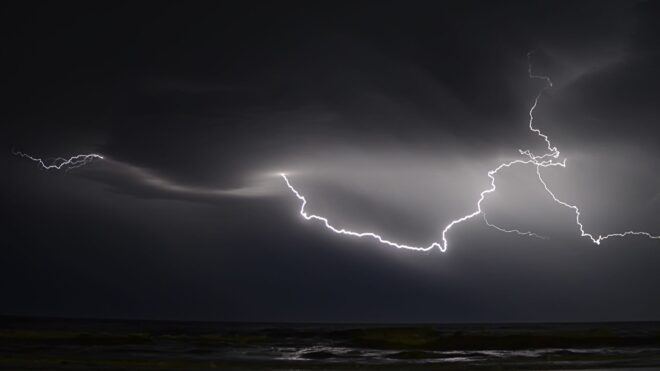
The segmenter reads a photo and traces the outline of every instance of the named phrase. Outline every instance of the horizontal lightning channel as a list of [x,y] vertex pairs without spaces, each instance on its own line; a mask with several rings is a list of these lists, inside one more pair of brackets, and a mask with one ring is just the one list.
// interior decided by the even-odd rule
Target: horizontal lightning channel
[[14,155],[26,158],[39,164],[44,170],[63,170],[61,169],[69,170],[80,167],[96,159],[104,159],[104,157],[98,154],[81,154],[66,158],[58,157],[50,160],[46,160],[34,157],[25,153],[18,151],[11,151]]
[[299,191],[292,186],[286,174],[280,174],[289,189],[301,202],[300,215],[307,220],[316,220],[324,224],[326,228],[337,234],[347,235],[361,238],[365,237],[374,239],[383,244],[398,248],[419,251],[428,251],[436,247],[445,252],[448,246],[447,234],[453,226],[473,218],[482,213],[484,222],[490,227],[502,232],[545,239],[545,237],[532,232],[523,232],[517,229],[504,229],[489,222],[481,206],[486,196],[496,190],[495,176],[502,169],[517,165],[532,165],[536,167],[536,174],[545,191],[550,195],[555,202],[574,211],[576,215],[576,221],[582,237],[588,237],[593,243],[600,245],[601,241],[611,237],[623,237],[632,235],[643,236],[653,239],[660,239],[660,236],[656,236],[646,232],[630,231],[596,236],[586,233],[580,219],[580,211],[578,207],[567,203],[558,199],[545,182],[541,174],[541,168],[558,166],[566,168],[566,159],[559,161],[560,152],[551,142],[548,136],[539,129],[534,127],[534,112],[537,107],[544,92],[553,86],[551,79],[547,76],[533,74],[531,59],[533,52],[529,52],[527,56],[528,62],[528,78],[542,80],[546,83],[537,94],[529,111],[529,117],[528,126],[530,130],[546,142],[547,152],[541,155],[535,155],[529,150],[519,150],[520,154],[526,157],[526,159],[519,159],[504,163],[491,170],[487,174],[490,179],[490,187],[481,192],[476,204],[476,210],[450,222],[442,231],[441,242],[434,242],[426,247],[413,246],[388,240],[373,232],[356,232],[343,228],[333,226],[327,218],[313,214],[309,214],[306,210],[307,200]]

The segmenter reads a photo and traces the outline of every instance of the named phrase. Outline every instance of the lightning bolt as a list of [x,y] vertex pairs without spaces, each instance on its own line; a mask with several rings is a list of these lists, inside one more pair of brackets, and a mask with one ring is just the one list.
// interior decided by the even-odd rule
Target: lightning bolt
[[11,151],[14,155],[29,159],[34,162],[38,163],[40,167],[46,170],[61,170],[63,169],[67,171],[86,165],[95,159],[104,159],[104,157],[98,154],[93,153],[91,154],[80,154],[67,158],[58,157],[53,159],[46,160],[34,157],[28,154],[18,151]]
[[[489,188],[481,192],[478,200],[476,204],[476,210],[469,214],[463,216],[450,222],[442,231],[441,238],[441,242],[434,242],[426,247],[413,246],[390,241],[373,232],[356,232],[341,228],[331,225],[328,219],[324,217],[307,213],[305,209],[307,202],[306,198],[297,190],[291,184],[285,173],[280,174],[287,186],[291,191],[301,202],[301,207],[299,213],[307,220],[316,220],[322,222],[327,228],[335,233],[358,237],[367,237],[378,240],[380,243],[402,249],[421,251],[428,251],[436,247],[445,252],[448,245],[447,234],[452,227],[458,224],[473,218],[482,213],[481,203],[485,200],[486,195],[496,191],[495,176],[500,170],[519,164],[534,164],[534,159],[519,159],[513,161],[501,164],[494,169],[489,171],[487,174],[491,181]],[[532,235],[531,232],[523,232],[511,230],[511,232],[527,235]],[[496,229],[507,232],[508,231],[488,223]]]
[[[337,234],[346,235],[354,237],[375,239],[382,244],[398,248],[419,251],[428,251],[436,247],[444,253],[448,246],[447,234],[456,225],[467,221],[480,215],[487,226],[502,232],[544,239],[548,238],[532,232],[515,229],[505,229],[489,222],[482,208],[482,203],[489,194],[496,191],[496,176],[501,170],[509,167],[530,165],[535,167],[538,180],[555,203],[572,210],[575,214],[575,221],[581,237],[585,237],[598,246],[603,240],[613,237],[640,236],[660,240],[660,236],[640,231],[628,231],[597,236],[586,232],[580,218],[581,214],[578,206],[570,204],[558,198],[550,188],[542,176],[541,168],[553,167],[557,166],[566,168],[566,158],[559,160],[560,152],[552,143],[547,135],[534,126],[534,113],[545,91],[553,87],[553,83],[548,76],[534,74],[531,61],[532,52],[527,53],[528,65],[528,77],[545,83],[536,95],[528,113],[529,117],[528,126],[530,131],[538,136],[545,142],[547,151],[540,155],[536,155],[530,150],[517,150],[523,158],[502,163],[487,172],[491,185],[480,193],[473,211],[452,221],[443,228],[440,241],[433,242],[427,246],[415,246],[391,241],[374,232],[358,232],[334,225],[325,217],[306,212],[307,200],[291,183],[286,174],[280,174],[287,187],[301,203],[299,213],[305,220],[313,220],[321,223],[329,230]],[[38,163],[40,167],[46,170],[71,170],[85,165],[96,159],[105,159],[102,155],[93,153],[87,154],[80,154],[67,158],[58,157],[48,160],[37,158],[19,151],[11,151],[14,155],[22,157]]]
[[548,151],[541,155],[535,155],[529,150],[519,150],[519,154],[527,158],[503,163],[486,173],[490,180],[490,187],[481,192],[474,211],[452,221],[443,228],[441,235],[441,241],[433,242],[425,247],[393,242],[374,232],[357,232],[332,225],[328,219],[319,215],[311,214],[306,211],[307,200],[298,190],[293,187],[286,174],[280,174],[289,190],[300,200],[301,204],[299,212],[304,219],[319,221],[328,229],[335,233],[354,237],[375,239],[382,244],[402,249],[418,251],[428,251],[436,247],[445,252],[448,246],[447,235],[451,228],[458,224],[469,220],[481,214],[486,225],[499,231],[507,233],[513,233],[523,236],[528,236],[545,239],[545,237],[532,232],[524,232],[517,229],[506,229],[495,225],[489,222],[481,205],[487,195],[496,191],[495,177],[501,169],[519,165],[530,165],[535,166],[538,179],[545,190],[552,198],[554,202],[562,206],[574,210],[576,217],[576,223],[579,228],[580,236],[589,238],[594,244],[599,245],[604,240],[611,237],[624,237],[634,235],[647,237],[653,239],[660,239],[660,236],[653,235],[647,232],[633,231],[603,235],[596,237],[592,234],[585,232],[584,227],[580,220],[581,213],[578,207],[567,203],[556,197],[541,175],[541,168],[558,166],[564,168],[566,167],[566,158],[559,160],[560,152],[551,142],[548,136],[534,126],[534,112],[538,105],[544,92],[554,86],[551,80],[548,76],[534,74],[531,61],[532,52],[527,53],[528,65],[528,78],[542,80],[546,84],[538,92],[530,108],[528,125],[529,130],[544,140]]

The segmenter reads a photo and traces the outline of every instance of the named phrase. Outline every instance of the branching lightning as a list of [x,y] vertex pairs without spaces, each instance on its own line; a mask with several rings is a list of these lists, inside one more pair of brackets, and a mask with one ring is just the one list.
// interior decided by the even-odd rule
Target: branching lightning
[[398,248],[419,251],[428,251],[436,247],[445,252],[448,246],[447,234],[452,227],[475,217],[481,214],[485,223],[490,227],[502,232],[545,239],[545,237],[532,232],[524,232],[517,229],[506,229],[495,225],[489,222],[481,205],[488,194],[496,192],[495,177],[500,170],[517,165],[530,165],[535,166],[538,179],[545,190],[552,198],[555,203],[573,210],[576,216],[576,223],[579,228],[581,237],[588,237],[594,244],[599,245],[604,240],[611,237],[623,237],[632,235],[643,236],[653,239],[660,239],[660,236],[653,235],[647,232],[629,231],[598,236],[585,232],[584,227],[580,220],[580,211],[578,207],[567,203],[556,197],[541,175],[541,168],[557,166],[566,168],[566,159],[559,160],[560,152],[551,142],[548,136],[534,126],[534,112],[537,107],[544,92],[554,86],[549,76],[537,75],[533,73],[531,60],[532,52],[527,54],[528,62],[528,78],[545,81],[545,85],[537,94],[529,111],[529,117],[528,126],[531,131],[543,139],[546,144],[547,152],[541,155],[535,155],[529,150],[519,150],[520,154],[526,158],[503,163],[486,173],[490,180],[490,187],[481,192],[474,211],[450,222],[441,232],[441,242],[434,242],[425,247],[415,246],[393,242],[373,232],[356,232],[343,228],[333,226],[327,218],[306,212],[307,200],[299,191],[292,186],[286,174],[280,174],[289,189],[301,202],[300,215],[307,220],[313,220],[320,221],[328,229],[337,234],[347,235],[361,238],[365,237],[374,239],[383,244]]
[[[361,238],[372,238],[382,244],[398,248],[419,251],[428,251],[434,248],[438,248],[444,252],[448,246],[447,234],[456,225],[467,221],[481,214],[486,225],[498,231],[543,239],[548,238],[532,232],[515,229],[507,229],[493,224],[487,219],[486,214],[482,208],[482,203],[489,194],[496,191],[496,175],[503,169],[515,166],[531,165],[535,167],[538,180],[554,202],[566,208],[572,209],[575,214],[575,221],[582,237],[586,237],[598,246],[603,240],[613,237],[642,236],[653,239],[660,239],[660,236],[640,231],[628,231],[597,236],[586,232],[580,218],[581,214],[578,206],[570,204],[558,198],[545,181],[540,169],[557,166],[566,168],[566,158],[559,160],[560,152],[552,143],[547,135],[534,126],[534,113],[545,91],[554,86],[549,76],[537,75],[533,73],[531,60],[532,52],[527,55],[528,61],[528,78],[535,80],[542,80],[545,84],[536,95],[530,108],[528,126],[530,130],[545,142],[547,151],[540,155],[536,155],[529,150],[517,150],[522,158],[502,163],[487,172],[491,185],[480,193],[473,211],[465,215],[453,220],[442,229],[441,240],[434,242],[427,246],[415,246],[391,241],[374,232],[358,232],[333,225],[328,219],[322,216],[311,214],[306,211],[307,200],[291,183],[286,174],[280,174],[287,187],[301,203],[299,213],[304,219],[321,222],[327,229],[337,234],[346,235]],[[80,154],[67,158],[42,159],[17,151],[11,151],[14,155],[26,158],[36,163],[45,170],[71,170],[85,165],[97,159],[105,159],[102,155],[93,153],[87,154]],[[180,190],[190,188],[173,184],[167,181],[149,176],[150,181],[171,190]],[[215,195],[219,191],[212,191]]]

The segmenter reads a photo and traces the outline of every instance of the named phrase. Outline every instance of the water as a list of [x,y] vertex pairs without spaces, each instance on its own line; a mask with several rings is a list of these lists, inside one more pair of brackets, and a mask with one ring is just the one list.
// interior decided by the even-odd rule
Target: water
[[660,323],[510,324],[436,324],[422,325],[223,323],[160,321],[76,320],[15,318],[5,317],[0,319],[0,369],[202,369],[225,368],[242,370],[263,369],[297,370],[390,369],[448,369],[455,370],[478,369],[553,369],[589,369],[593,370],[660,369]]

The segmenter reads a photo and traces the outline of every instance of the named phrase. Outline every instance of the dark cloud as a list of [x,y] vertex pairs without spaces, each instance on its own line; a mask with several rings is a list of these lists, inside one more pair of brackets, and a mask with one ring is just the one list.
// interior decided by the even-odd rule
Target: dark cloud
[[[559,196],[581,205],[586,229],[598,234],[635,228],[657,232],[660,185],[657,138],[659,85],[657,25],[658,5],[651,2],[374,2],[276,2],[136,4],[129,2],[65,4],[4,4],[2,15],[2,52],[5,75],[2,139],[7,155],[2,159],[5,250],[0,265],[5,313],[236,320],[366,320],[373,321],[658,319],[658,243],[640,238],[614,240],[597,247],[578,237],[572,211],[553,204],[530,168],[510,169],[498,177],[498,192],[485,200],[489,221],[505,227],[534,231],[550,238],[538,240],[497,232],[476,219],[452,228],[448,252],[415,253],[383,247],[370,241],[338,237],[298,216],[299,204],[276,175],[283,170],[310,200],[308,207],[342,225],[380,231],[392,240],[429,245],[449,221],[472,210],[479,192],[488,186],[487,170],[518,155],[518,148],[542,151],[543,142],[527,130],[528,110],[542,82],[528,79],[526,54],[533,49],[534,72],[551,76],[556,86],[543,95],[536,122],[568,158],[567,169],[547,169],[545,177]],[[111,159],[65,173],[45,172],[10,155],[12,147],[46,157],[98,151]]]

